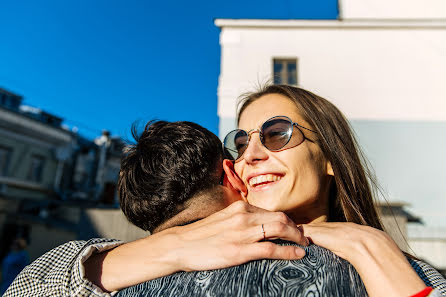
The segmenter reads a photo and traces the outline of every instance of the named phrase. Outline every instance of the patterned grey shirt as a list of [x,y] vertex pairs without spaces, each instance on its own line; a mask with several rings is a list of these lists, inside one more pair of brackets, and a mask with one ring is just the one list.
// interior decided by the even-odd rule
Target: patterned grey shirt
[[168,296],[172,297],[201,296],[241,296],[309,296],[346,297],[353,296],[362,297],[367,296],[365,288],[359,276],[353,266],[330,251],[315,245],[305,247],[306,256],[299,260],[290,261],[282,260],[260,260],[229,268],[210,271],[188,272],[183,272],[157,279],[125,289],[118,293],[118,297],[143,296]]
[[[299,260],[290,261],[280,260],[260,260],[229,268],[211,271],[189,272],[182,272],[169,276],[157,279],[125,289],[119,292],[116,297],[157,296],[173,297],[200,296],[214,297],[233,296],[310,296],[314,297],[321,296],[334,297],[367,296],[366,290],[358,274],[353,266],[330,251],[315,245],[305,246],[306,256]],[[419,268],[418,273],[429,286],[438,286],[442,288],[442,292],[446,294],[445,280],[435,271],[425,271],[414,261],[410,262]],[[427,273],[432,273],[431,278],[427,277]],[[439,290],[435,293],[441,297]]]
[[[244,292],[252,296],[282,296],[279,294],[295,296],[313,296],[311,295],[297,295],[307,292],[321,292],[322,296],[349,296],[347,295],[325,295],[325,292],[331,292],[333,283],[331,277],[341,281],[357,282],[358,288],[363,286],[353,268],[329,252],[325,255],[321,254],[325,259],[310,256],[305,260],[293,261],[272,261],[264,260],[254,261],[241,266],[221,270],[187,273],[179,273],[129,288],[121,292],[122,296],[137,296],[144,293],[148,286],[152,295],[140,295],[141,296],[178,296],[168,294],[164,295],[160,292],[174,291],[185,296],[193,296],[201,294],[207,296],[223,296],[221,292],[225,292],[226,296],[236,296]],[[22,296],[111,296],[117,293],[106,293],[86,279],[83,264],[88,257],[95,253],[111,249],[121,244],[121,241],[106,239],[94,239],[87,241],[73,241],[62,245],[46,253],[25,268],[14,281],[5,293],[3,297]],[[446,296],[446,281],[436,270],[423,262],[410,260],[412,265],[427,285],[436,288],[436,296]],[[321,261],[334,261],[334,266],[344,267],[339,275],[318,276],[316,272],[303,267],[297,268],[295,264],[306,260],[308,265],[323,271],[326,264]],[[332,292],[353,292],[357,289],[352,282],[337,289]],[[317,283],[310,285],[305,283],[306,278],[312,278],[316,280],[324,280],[325,284]],[[314,246],[308,248],[311,255],[311,249],[319,249]],[[290,284],[289,289],[283,284]],[[201,288],[207,288],[208,293]],[[363,291],[359,296],[365,296]],[[268,277],[272,279],[267,282]]]

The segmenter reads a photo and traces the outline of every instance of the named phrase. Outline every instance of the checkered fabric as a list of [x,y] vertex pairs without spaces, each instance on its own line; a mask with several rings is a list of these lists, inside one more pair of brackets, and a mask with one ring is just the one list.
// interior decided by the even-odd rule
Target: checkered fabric
[[[409,259],[409,262],[414,269],[420,277],[425,283],[426,285],[434,288],[442,294],[438,296],[446,296],[446,281],[444,277],[436,270],[430,265],[418,260]],[[435,296],[437,295],[428,295],[431,296]]]
[[440,291],[437,289],[433,290],[428,296],[429,297],[441,297],[445,295],[442,295]]
[[112,296],[108,293],[105,293],[95,285],[84,278],[84,268],[82,264],[89,257],[93,254],[111,249],[121,244],[121,241],[109,239],[101,239],[99,238],[86,241],[72,241],[57,247],[43,255],[26,267],[17,277],[2,297],[26,296]]

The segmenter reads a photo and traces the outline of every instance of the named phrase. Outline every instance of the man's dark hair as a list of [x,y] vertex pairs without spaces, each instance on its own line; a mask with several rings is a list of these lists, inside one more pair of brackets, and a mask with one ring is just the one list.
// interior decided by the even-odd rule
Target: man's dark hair
[[161,224],[183,210],[186,202],[197,194],[215,187],[219,184],[223,154],[221,142],[217,136],[200,125],[190,122],[183,121],[179,122],[155,121],[149,121],[139,136],[135,123],[132,127],[132,134],[137,144],[127,146],[122,161],[118,184],[118,190],[121,208],[130,222],[146,231],[152,231]]

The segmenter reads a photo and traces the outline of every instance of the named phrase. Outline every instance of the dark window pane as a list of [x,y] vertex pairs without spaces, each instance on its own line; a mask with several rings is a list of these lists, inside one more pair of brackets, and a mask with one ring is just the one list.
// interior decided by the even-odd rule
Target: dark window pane
[[279,61],[275,61],[274,64],[274,72],[275,74],[279,73],[279,75],[282,71],[283,67],[283,62]]
[[0,175],[6,176],[8,172],[8,169],[12,153],[12,150],[8,148],[0,147]]
[[38,156],[32,156],[31,161],[30,168],[28,174],[28,179],[31,181],[36,182],[40,182],[42,178],[43,167],[44,165],[44,160],[42,157]]
[[281,76],[279,76],[275,75],[274,78],[274,84],[282,84],[282,81]]
[[287,76],[288,84],[293,85],[297,85],[297,78],[296,63],[294,62],[288,62],[287,67]]
[[282,84],[282,72],[284,68],[283,65],[282,61],[279,61],[275,60],[274,63],[274,75],[273,73],[274,80],[274,84]]

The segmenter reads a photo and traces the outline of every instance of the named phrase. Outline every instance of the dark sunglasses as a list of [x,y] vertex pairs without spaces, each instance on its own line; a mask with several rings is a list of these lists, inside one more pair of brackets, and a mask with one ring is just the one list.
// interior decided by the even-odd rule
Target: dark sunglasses
[[[247,131],[240,129],[233,130],[226,135],[223,144],[225,157],[231,160],[236,161],[240,159],[248,146],[251,135],[255,132],[259,132],[259,136],[262,144],[270,151],[277,151],[297,146],[301,144],[306,138],[300,128],[316,133],[318,132],[302,126],[294,122],[289,118],[285,116],[276,116],[269,119],[263,123],[260,129],[254,129],[247,132]],[[296,133],[293,134],[294,128],[296,126]]]

